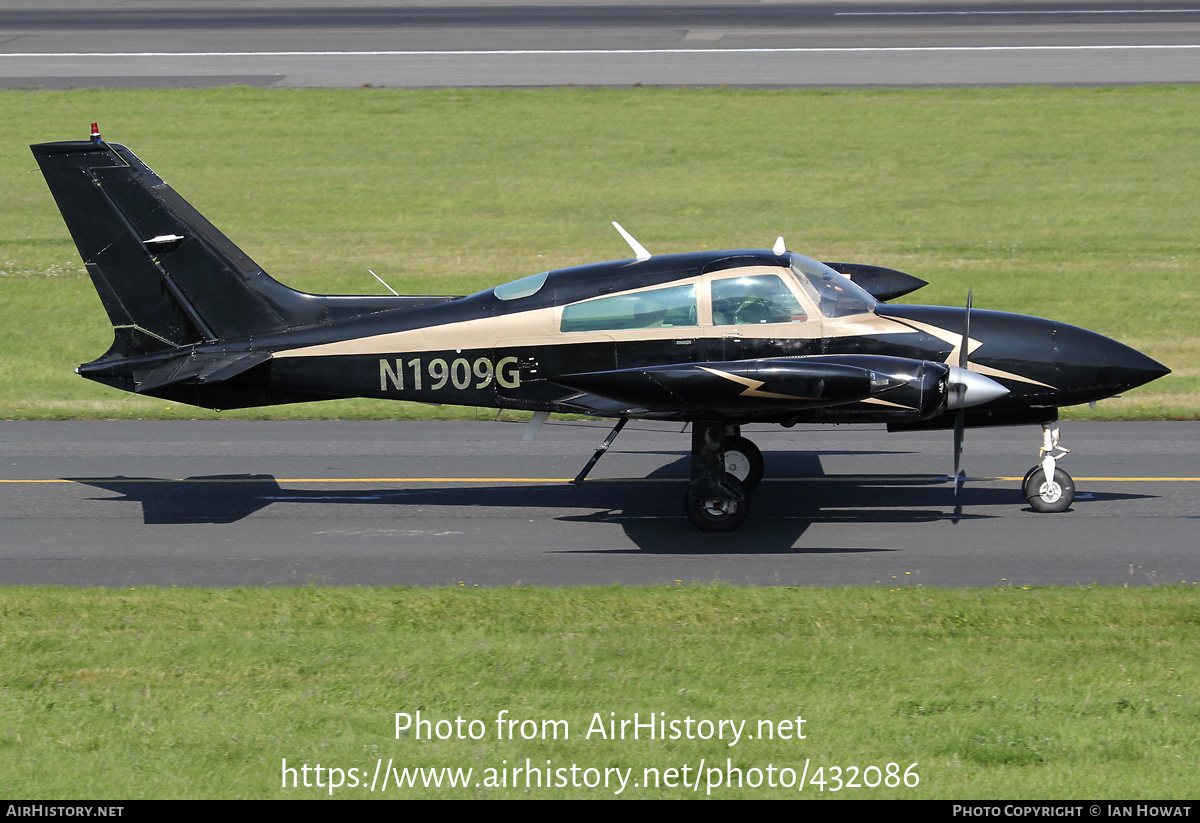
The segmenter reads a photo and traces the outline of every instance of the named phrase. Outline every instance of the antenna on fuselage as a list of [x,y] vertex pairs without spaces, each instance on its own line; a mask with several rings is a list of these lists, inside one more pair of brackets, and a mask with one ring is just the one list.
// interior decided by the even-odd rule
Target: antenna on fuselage
[[644,247],[628,232],[617,222],[613,220],[612,224],[625,240],[634,252],[636,260],[639,262],[647,260],[652,257],[651,253]]
[[372,270],[368,269],[369,273],[389,290],[394,296],[399,296],[398,292],[397,292],[378,275]]
[[786,251],[786,244],[783,236],[779,236],[775,242],[772,249],[773,253],[777,255],[783,255]]

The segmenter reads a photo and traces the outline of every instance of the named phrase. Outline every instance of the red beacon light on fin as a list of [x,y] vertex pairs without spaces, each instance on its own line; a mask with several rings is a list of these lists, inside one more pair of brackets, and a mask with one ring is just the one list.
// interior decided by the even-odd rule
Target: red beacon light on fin
[[91,137],[92,141],[97,142],[101,142],[101,136],[98,127],[98,123],[91,123]]

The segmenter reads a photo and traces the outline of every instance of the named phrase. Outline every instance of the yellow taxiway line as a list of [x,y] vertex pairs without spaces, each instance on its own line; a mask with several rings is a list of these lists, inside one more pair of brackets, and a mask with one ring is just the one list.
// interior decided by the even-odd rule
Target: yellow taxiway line
[[[111,483],[249,483],[272,481],[277,483],[310,484],[422,483],[570,483],[574,478],[484,477],[409,477],[375,478],[275,478],[267,474],[255,477],[203,478],[153,478],[97,477],[70,479],[0,479],[0,484],[51,484],[84,483],[101,480]],[[764,478],[764,482],[799,482],[942,481],[948,482],[953,479],[943,475],[832,475],[828,476]],[[1123,483],[1132,482],[1200,482],[1200,477],[1150,477],[1080,476],[1073,478],[1075,482]],[[594,478],[584,482],[681,482],[687,478]],[[966,477],[969,482],[1006,482],[1024,480],[1020,476]]]

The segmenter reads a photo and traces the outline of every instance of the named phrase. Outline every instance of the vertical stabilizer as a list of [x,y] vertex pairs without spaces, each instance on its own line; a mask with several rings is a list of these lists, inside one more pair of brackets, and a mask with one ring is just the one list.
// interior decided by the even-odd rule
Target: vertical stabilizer
[[94,131],[92,140],[38,144],[31,147],[114,327],[127,329],[124,355],[262,334],[319,321],[327,302],[322,297],[298,292],[270,278],[263,270],[124,146],[106,143]]

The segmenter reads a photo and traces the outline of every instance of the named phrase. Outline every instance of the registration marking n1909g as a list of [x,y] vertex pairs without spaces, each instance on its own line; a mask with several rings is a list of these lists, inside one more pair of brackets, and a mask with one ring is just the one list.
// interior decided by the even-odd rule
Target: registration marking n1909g
[[[457,358],[450,360],[436,358],[425,360],[418,358],[389,360],[380,358],[380,391],[387,391],[390,383],[394,390],[403,391],[407,388],[416,391],[428,390],[437,391],[445,388],[449,385],[458,390],[465,390],[469,388],[484,389],[494,381],[502,388],[512,389],[520,386],[520,376],[516,357],[510,356],[494,361],[486,356],[475,359]],[[409,377],[406,387],[406,372]]]

